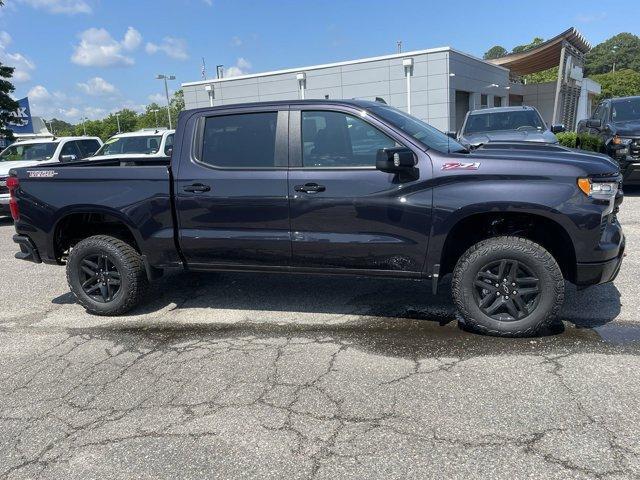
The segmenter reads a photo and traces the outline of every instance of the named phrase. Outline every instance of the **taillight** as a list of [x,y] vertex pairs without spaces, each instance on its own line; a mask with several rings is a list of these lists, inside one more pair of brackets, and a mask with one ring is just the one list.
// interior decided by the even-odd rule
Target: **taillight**
[[15,193],[19,186],[19,181],[17,177],[10,176],[7,180],[6,185],[9,190],[10,196],[9,207],[10,205],[10,211],[14,221],[19,221],[19,211],[16,197]]

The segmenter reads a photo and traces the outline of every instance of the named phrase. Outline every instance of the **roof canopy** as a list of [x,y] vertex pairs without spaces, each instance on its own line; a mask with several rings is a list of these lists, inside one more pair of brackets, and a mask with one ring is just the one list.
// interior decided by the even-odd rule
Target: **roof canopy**
[[562,47],[565,40],[577,50],[582,53],[586,53],[591,49],[590,45],[580,33],[573,27],[527,51],[508,55],[500,58],[489,60],[491,63],[508,68],[512,72],[518,75],[524,75],[546,70],[550,68],[559,66]]

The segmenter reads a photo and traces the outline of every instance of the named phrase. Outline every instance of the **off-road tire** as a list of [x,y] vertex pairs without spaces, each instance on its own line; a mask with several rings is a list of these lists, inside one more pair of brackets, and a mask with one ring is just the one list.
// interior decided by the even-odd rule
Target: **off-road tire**
[[[93,314],[107,316],[117,316],[125,313],[138,305],[144,297],[149,285],[142,257],[132,246],[120,239],[105,235],[97,235],[85,239],[76,244],[71,250],[67,260],[66,273],[69,287],[79,303],[89,312]],[[118,291],[111,300],[105,303],[101,303],[95,300],[84,291],[80,280],[80,263],[88,254],[106,254],[119,271],[121,284]]]
[[[552,255],[540,245],[527,239],[513,236],[500,236],[481,241],[469,248],[459,259],[454,269],[452,283],[452,296],[459,313],[459,319],[467,329],[494,336],[513,337],[522,337],[533,336],[551,324],[558,315],[564,302],[565,283],[560,267]],[[497,320],[482,312],[474,296],[473,287],[477,274],[489,261],[511,259],[524,263],[537,275],[540,293],[540,299],[535,309],[528,315],[518,320],[506,321]]]

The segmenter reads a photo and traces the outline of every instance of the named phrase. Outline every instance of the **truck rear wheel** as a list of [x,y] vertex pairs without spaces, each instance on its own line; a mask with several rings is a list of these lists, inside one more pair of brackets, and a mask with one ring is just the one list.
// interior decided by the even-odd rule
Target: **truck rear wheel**
[[148,281],[141,256],[134,248],[122,240],[106,235],[96,235],[81,241],[72,248],[68,258],[66,270],[69,287],[79,302],[88,312],[99,315],[120,315],[135,307],[143,297],[148,287]]
[[534,335],[554,320],[560,312],[564,299],[564,281],[562,273],[556,261],[550,253],[538,244],[520,237],[502,236],[482,241],[469,248],[459,259],[454,269],[452,284],[452,292],[454,301],[466,327],[489,335],[517,337]]

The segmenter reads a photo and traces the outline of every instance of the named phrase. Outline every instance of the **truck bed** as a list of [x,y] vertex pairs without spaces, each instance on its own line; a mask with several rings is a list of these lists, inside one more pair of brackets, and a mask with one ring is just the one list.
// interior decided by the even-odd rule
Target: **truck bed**
[[[61,246],[56,243],[60,229],[65,229],[70,217],[91,229],[91,225],[120,222],[126,224],[142,251],[156,265],[180,265],[174,242],[174,229],[169,162],[170,158],[141,158],[86,160],[75,162],[42,164],[37,166],[14,169],[10,172],[18,177],[20,185],[16,193],[21,220],[15,224],[19,234],[27,235],[39,245],[46,246],[40,253],[42,260],[47,263],[59,263],[61,256]],[[37,226],[36,231],[21,231],[22,225]]]

